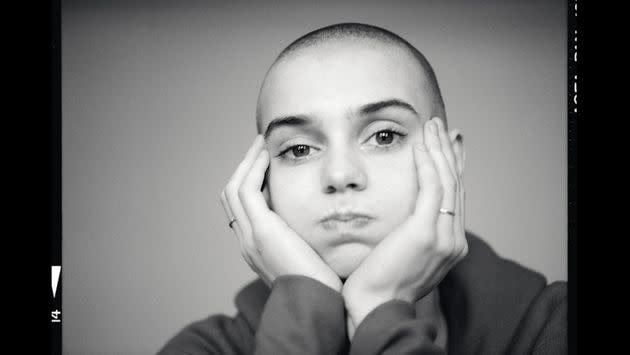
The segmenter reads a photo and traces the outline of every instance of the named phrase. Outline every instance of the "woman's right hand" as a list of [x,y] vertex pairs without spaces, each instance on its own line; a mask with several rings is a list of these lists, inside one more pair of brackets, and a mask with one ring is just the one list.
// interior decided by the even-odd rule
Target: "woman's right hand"
[[270,210],[264,197],[261,188],[270,160],[269,153],[264,147],[264,137],[258,135],[221,194],[221,202],[229,220],[236,219],[231,228],[239,239],[242,257],[270,288],[276,277],[284,275],[300,275],[312,278],[339,292],[342,288],[342,282],[334,272],[309,245],[274,212]]

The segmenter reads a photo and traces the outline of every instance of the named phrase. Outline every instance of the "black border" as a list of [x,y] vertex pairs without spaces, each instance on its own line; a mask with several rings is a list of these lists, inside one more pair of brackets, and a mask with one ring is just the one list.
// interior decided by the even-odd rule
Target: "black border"
[[580,337],[577,332],[578,319],[577,314],[578,297],[577,292],[578,283],[577,244],[578,239],[577,216],[578,205],[577,186],[578,150],[577,152],[578,118],[581,113],[578,104],[578,87],[580,87],[580,77],[578,73],[579,53],[582,26],[579,26],[579,9],[578,0],[569,0],[567,10],[567,81],[568,107],[567,128],[568,138],[567,145],[568,171],[568,202],[568,229],[568,277],[567,281],[568,287],[568,301],[567,338],[568,353],[577,354],[580,347],[577,342]]
[[[50,59],[49,66],[49,99],[48,103],[49,111],[49,132],[47,144],[48,150],[49,195],[48,199],[49,207],[49,231],[50,251],[47,272],[51,275],[51,266],[56,265],[62,266],[62,214],[61,169],[62,165],[61,146],[61,8],[60,0],[52,0],[48,3],[49,17],[49,26],[48,47]],[[49,312],[47,316],[48,327],[50,336],[50,354],[62,354],[62,314],[57,313],[54,319],[52,313],[56,311],[62,312],[62,279],[60,275],[56,293],[54,297],[49,287]]]
[[[48,57],[48,77],[44,79],[46,91],[45,109],[45,128],[43,146],[46,150],[45,168],[48,193],[44,202],[48,211],[48,220],[43,223],[48,227],[45,231],[48,235],[48,262],[45,266],[45,270],[48,294],[48,312],[43,318],[49,333],[49,354],[62,354],[62,322],[52,324],[50,312],[56,309],[62,311],[62,279],[60,278],[56,296],[53,299],[50,283],[51,265],[62,265],[62,237],[61,170],[62,164],[61,143],[61,0],[50,0],[45,7],[47,15],[45,40]],[[568,112],[567,123],[568,145],[567,157],[568,161],[568,287],[569,306],[568,319],[568,349],[570,354],[578,354],[581,347],[582,332],[579,323],[578,311],[580,303],[578,295],[580,291],[578,260],[578,170],[578,119],[583,111],[577,100],[578,87],[582,93],[583,78],[579,69],[582,58],[584,31],[581,3],[577,0],[569,0],[567,6],[567,89],[568,99],[567,108]]]

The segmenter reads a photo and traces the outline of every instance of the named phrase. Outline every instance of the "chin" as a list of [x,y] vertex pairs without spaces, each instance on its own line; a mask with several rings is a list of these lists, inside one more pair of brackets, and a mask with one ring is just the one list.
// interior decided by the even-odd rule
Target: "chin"
[[324,259],[334,272],[344,281],[348,278],[367,256],[368,256],[372,249],[373,248],[363,243],[347,243],[338,245],[327,252]]

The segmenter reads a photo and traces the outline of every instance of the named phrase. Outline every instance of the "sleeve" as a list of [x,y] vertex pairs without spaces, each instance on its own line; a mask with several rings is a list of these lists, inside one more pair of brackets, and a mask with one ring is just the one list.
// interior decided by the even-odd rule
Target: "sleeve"
[[253,332],[242,315],[239,313],[233,318],[223,315],[214,315],[202,320],[193,323],[187,326],[166,343],[162,349],[156,355],[189,355],[212,354],[251,354],[253,346]]
[[159,351],[158,355],[239,354],[330,354],[346,354],[349,346],[346,333],[345,310],[341,294],[320,282],[308,277],[295,275],[287,275],[276,278],[264,308],[257,331],[254,331],[240,312],[233,318],[222,315],[215,315],[187,326],[175,336]]
[[346,354],[349,346],[346,333],[346,317],[343,299],[340,293],[323,284],[309,277],[296,275],[285,275],[279,277],[274,281],[270,296],[265,306],[255,340],[255,354]]
[[568,314],[567,299],[567,284],[563,281],[557,281],[546,287],[530,306],[525,316],[521,321],[518,328],[511,347],[510,353],[515,354],[533,354],[537,355],[560,354],[568,354],[567,341],[567,318]]
[[415,310],[411,303],[400,300],[393,300],[380,305],[370,312],[358,326],[353,337],[349,355],[394,354],[446,354],[445,350],[438,346],[435,342],[437,334],[435,323],[428,320],[415,318]]

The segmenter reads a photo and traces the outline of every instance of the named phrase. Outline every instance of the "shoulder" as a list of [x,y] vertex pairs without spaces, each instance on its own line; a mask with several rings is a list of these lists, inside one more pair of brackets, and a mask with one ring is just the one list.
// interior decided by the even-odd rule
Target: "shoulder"
[[454,285],[464,289],[472,296],[503,298],[508,295],[510,300],[531,300],[547,286],[547,279],[540,273],[512,260],[499,256],[490,245],[477,235],[467,232],[466,236],[469,247],[469,253],[459,264],[455,266],[448,276]]
[[159,350],[158,355],[227,354],[248,353],[253,347],[253,333],[240,313],[233,317],[222,314],[216,314],[191,323],[186,326],[178,332]]
[[556,281],[543,289],[538,296],[534,299],[520,323],[511,346],[510,353],[541,353],[545,354],[552,353],[567,353],[567,319],[568,315],[567,292],[567,283],[564,281]]
[[466,234],[469,245],[469,253],[461,262],[452,269],[440,286],[441,301],[443,305],[449,326],[449,338],[453,335],[463,340],[458,344],[452,346],[483,352],[504,352],[514,341],[535,328],[539,330],[546,325],[538,321],[541,314],[557,307],[559,301],[566,297],[566,282],[558,282],[548,285],[546,279],[542,274],[516,262],[499,256],[486,242],[472,233]]
[[[259,278],[247,284],[238,291],[234,299],[238,313],[233,317],[220,314],[211,316],[188,325],[180,331],[160,350],[159,355],[203,354],[218,354],[251,353],[254,346],[256,334],[259,328],[264,311],[271,296],[271,289]],[[317,304],[324,305],[329,308],[332,303],[325,301],[333,299],[343,306],[338,293],[329,292],[329,288],[314,280],[304,277],[291,276],[278,278],[284,281],[276,283],[281,287],[275,287],[274,303],[285,309],[288,303],[294,302],[294,310],[297,316],[306,316],[302,312],[306,312]],[[287,323],[291,318],[291,314],[277,319]],[[282,328],[281,324],[271,327],[276,330]]]
[[268,288],[259,279],[249,283],[239,290],[234,300],[238,312],[234,317],[223,314],[215,314],[193,322],[187,325],[176,333],[159,351],[157,355],[210,354],[234,354],[251,353],[254,346],[255,329],[256,329],[260,318],[260,314],[269,292]]

